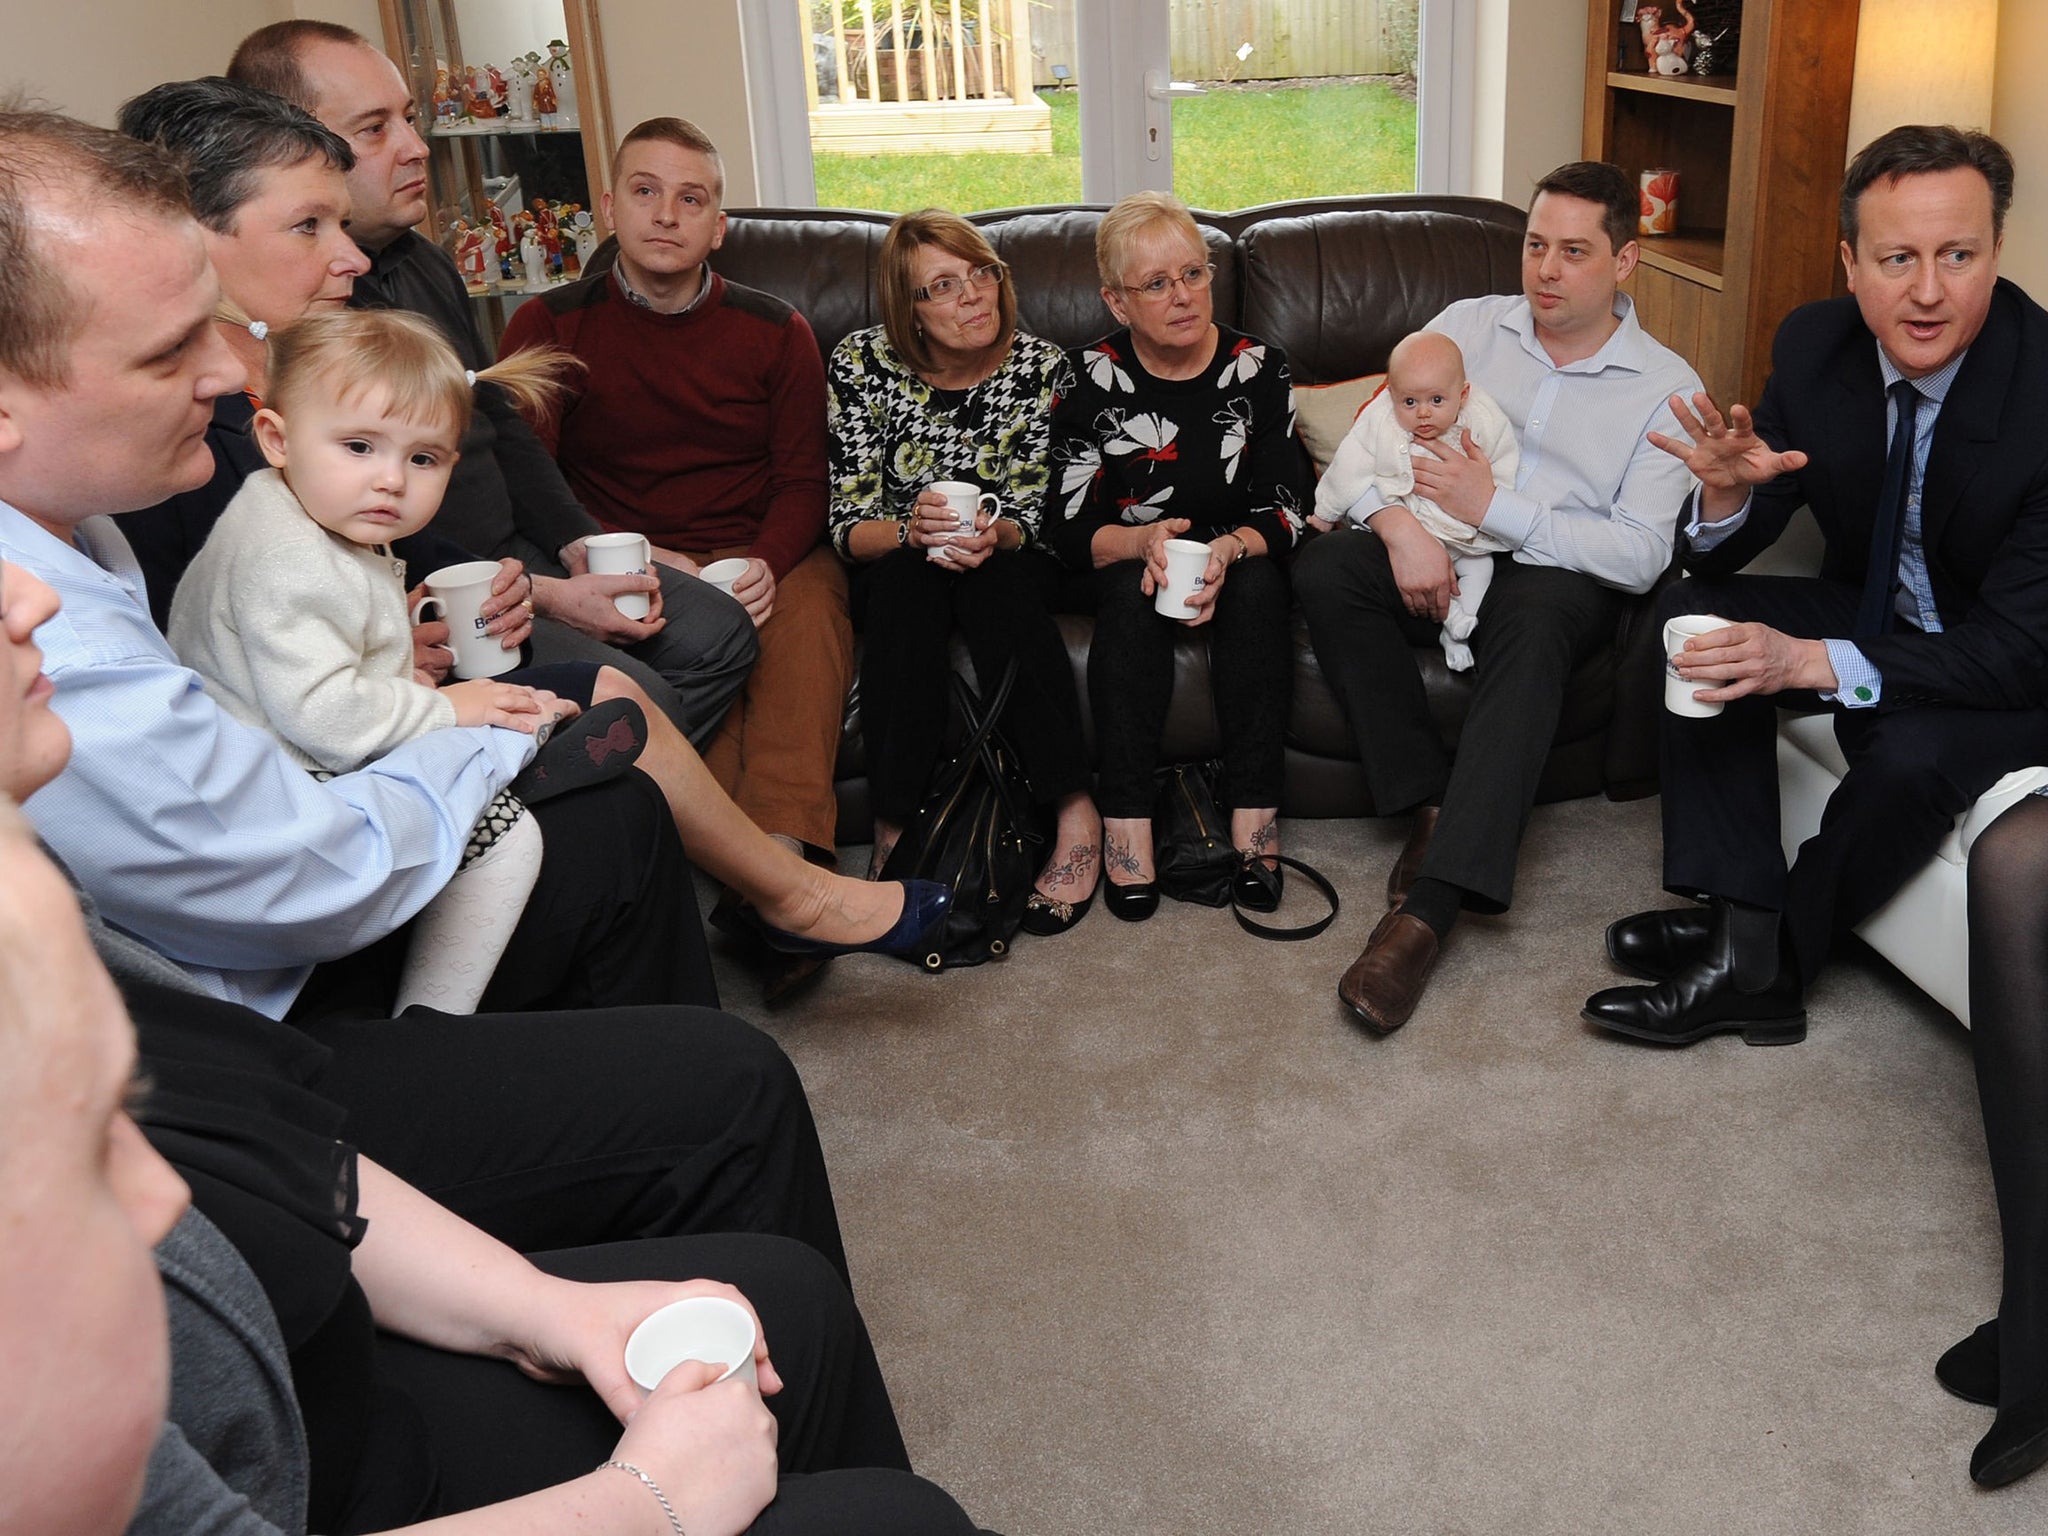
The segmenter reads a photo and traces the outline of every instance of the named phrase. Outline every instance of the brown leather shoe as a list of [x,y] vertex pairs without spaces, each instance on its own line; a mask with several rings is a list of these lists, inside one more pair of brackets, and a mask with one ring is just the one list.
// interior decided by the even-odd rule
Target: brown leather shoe
[[1441,808],[1437,806],[1421,806],[1415,811],[1408,839],[1388,877],[1387,896],[1389,909],[1397,909],[1405,900],[1419,872],[1438,821]]
[[1439,951],[1438,935],[1420,919],[1396,909],[1382,918],[1361,954],[1346,971],[1337,990],[1340,998],[1362,1024],[1383,1037],[1406,1024],[1420,997]]

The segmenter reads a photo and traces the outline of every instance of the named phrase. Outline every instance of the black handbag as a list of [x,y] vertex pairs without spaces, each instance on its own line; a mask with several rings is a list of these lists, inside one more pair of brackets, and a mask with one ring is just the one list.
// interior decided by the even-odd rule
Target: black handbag
[[1215,786],[1221,776],[1221,763],[1210,761],[1178,764],[1160,772],[1154,814],[1155,866],[1162,895],[1210,906],[1231,906],[1240,928],[1259,937],[1277,941],[1306,940],[1326,931],[1339,912],[1340,901],[1332,883],[1308,863],[1286,856],[1274,856],[1277,865],[1295,870],[1329,902],[1329,913],[1309,923],[1290,927],[1254,921],[1234,899],[1233,884],[1245,859],[1228,836],[1228,819],[1216,800]]
[[951,907],[921,953],[909,957],[934,974],[950,966],[975,965],[1004,956],[1021,922],[1042,858],[1043,839],[1017,755],[996,726],[1016,682],[1017,662],[1011,660],[985,709],[972,687],[958,674],[952,675],[955,702],[964,720],[966,736],[959,750],[938,766],[915,817],[890,853],[881,872],[883,879],[925,879],[945,885],[952,893]]
[[1220,764],[1213,761],[1177,764],[1159,771],[1153,819],[1156,877],[1163,897],[1220,908],[1231,904],[1230,888],[1241,861],[1229,837],[1229,823],[1217,805],[1214,787],[1220,775]]

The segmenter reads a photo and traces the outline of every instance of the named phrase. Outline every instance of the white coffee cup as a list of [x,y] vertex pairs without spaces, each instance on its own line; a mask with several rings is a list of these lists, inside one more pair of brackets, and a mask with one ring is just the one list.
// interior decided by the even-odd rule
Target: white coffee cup
[[471,561],[444,567],[426,577],[427,596],[412,606],[411,619],[416,626],[429,606],[437,609],[450,630],[455,676],[464,679],[492,677],[514,669],[521,663],[518,651],[505,649],[497,636],[485,632],[489,621],[480,612],[501,569],[496,561]]
[[[651,559],[651,544],[644,535],[630,532],[613,532],[590,536],[584,542],[588,571],[601,575],[647,575]],[[631,619],[646,620],[651,612],[651,593],[633,592],[614,596],[614,605],[622,615]]]
[[1713,615],[1682,615],[1665,622],[1662,635],[1665,658],[1665,708],[1674,714],[1694,718],[1706,718],[1719,715],[1724,707],[1724,702],[1702,702],[1693,696],[1696,691],[1719,686],[1716,682],[1699,678],[1685,679],[1678,675],[1670,659],[1681,651],[1688,639],[1729,627],[1729,621]]
[[759,1388],[754,1354],[757,1332],[751,1313],[737,1303],[721,1297],[691,1297],[669,1304],[646,1317],[634,1330],[625,1346],[624,1362],[632,1380],[650,1393],[675,1366],[686,1360],[697,1360],[721,1366],[720,1382],[736,1375]]
[[746,571],[749,562],[743,558],[727,558],[712,562],[699,570],[699,578],[728,595],[732,594],[733,587],[738,578]]
[[[926,488],[940,495],[954,515],[959,534],[969,536],[975,534],[978,515],[985,507],[992,519],[999,514],[1000,501],[993,493],[982,491],[979,486],[967,482],[942,481],[933,483]],[[950,559],[943,544],[929,547],[926,558],[936,560]]]
[[1202,588],[1211,553],[1210,546],[1206,543],[1176,538],[1167,540],[1165,547],[1166,580],[1159,585],[1155,597],[1155,611],[1170,618],[1187,619],[1196,612],[1187,601]]

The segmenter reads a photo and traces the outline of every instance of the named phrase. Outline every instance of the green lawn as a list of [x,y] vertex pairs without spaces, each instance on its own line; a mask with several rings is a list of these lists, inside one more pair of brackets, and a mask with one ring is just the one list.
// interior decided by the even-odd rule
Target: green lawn
[[[1222,211],[1285,198],[1413,190],[1416,106],[1383,84],[1365,83],[1268,90],[1220,90],[1174,103],[1175,191],[1191,205]],[[819,154],[814,162],[818,205],[900,211],[929,205],[960,211],[1080,200],[1078,93],[1041,92],[1052,109],[1053,152],[1048,156],[989,154],[875,156]]]

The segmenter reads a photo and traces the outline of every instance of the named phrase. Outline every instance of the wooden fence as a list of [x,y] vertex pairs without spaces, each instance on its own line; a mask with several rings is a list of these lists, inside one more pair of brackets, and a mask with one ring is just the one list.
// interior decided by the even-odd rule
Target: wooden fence
[[[1192,82],[1232,81],[1407,73],[1414,67],[1418,0],[1170,0],[1173,77]],[[1056,84],[1052,65],[1065,66],[1077,79],[1084,62],[1076,59],[1074,0],[1030,0],[1034,83],[1041,88]],[[1248,42],[1252,50],[1240,60],[1237,50]]]

